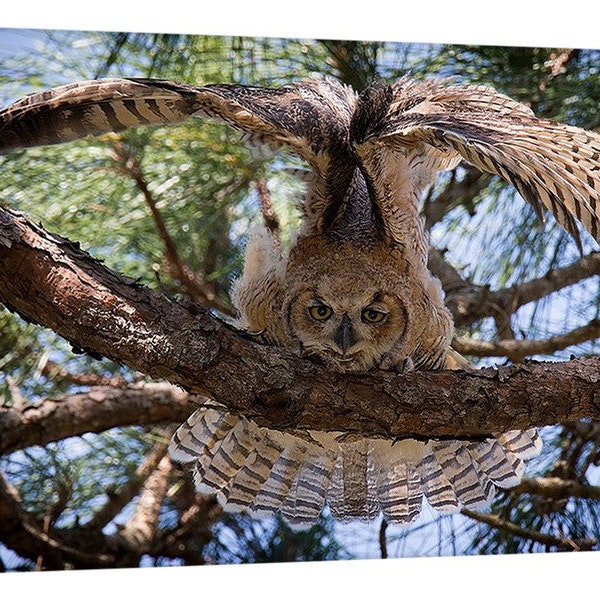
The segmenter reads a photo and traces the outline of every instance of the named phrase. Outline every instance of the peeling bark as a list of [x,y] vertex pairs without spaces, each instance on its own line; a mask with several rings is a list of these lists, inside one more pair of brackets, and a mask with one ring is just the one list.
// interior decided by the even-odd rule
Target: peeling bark
[[[0,212],[0,299],[13,311],[53,329],[76,347],[97,357],[104,356],[160,380],[164,379],[192,393],[202,395],[256,419],[257,423],[283,429],[305,428],[358,432],[373,436],[429,438],[433,437],[476,438],[511,429],[554,424],[587,417],[600,419],[600,359],[591,358],[559,363],[531,363],[472,372],[451,371],[398,374],[383,371],[365,375],[336,375],[283,349],[262,345],[214,318],[201,307],[183,305],[107,269],[67,240],[49,234],[12,211]],[[3,408],[1,436],[9,435],[11,415]],[[124,418],[113,420],[112,425],[125,424]],[[181,418],[181,411],[173,411],[173,418]],[[129,423],[138,422],[130,412]]]

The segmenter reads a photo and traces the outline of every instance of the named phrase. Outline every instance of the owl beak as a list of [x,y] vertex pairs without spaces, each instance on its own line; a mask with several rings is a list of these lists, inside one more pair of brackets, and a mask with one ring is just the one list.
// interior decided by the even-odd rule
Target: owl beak
[[340,347],[344,353],[358,341],[351,321],[347,314],[344,314],[339,327],[334,335],[334,342]]

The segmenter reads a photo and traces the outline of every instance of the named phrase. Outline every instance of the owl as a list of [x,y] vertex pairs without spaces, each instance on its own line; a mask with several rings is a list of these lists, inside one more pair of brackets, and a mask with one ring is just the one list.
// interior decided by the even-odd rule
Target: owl
[[[285,347],[340,374],[364,373],[381,368],[401,375],[410,370],[470,368],[466,360],[451,349],[453,325],[440,282],[427,270],[428,240],[419,210],[421,196],[440,174],[463,161],[508,180],[542,217],[547,209],[580,245],[578,221],[598,240],[600,137],[595,133],[536,117],[528,107],[486,87],[404,77],[391,84],[375,82],[360,94],[332,78],[314,77],[278,88],[222,85],[195,86],[153,79],[112,79],[83,82],[28,96],[0,112],[0,148],[3,152],[28,146],[66,142],[80,137],[142,125],[175,123],[193,116],[219,119],[240,131],[245,142],[274,152],[285,146],[309,166],[307,190],[301,205],[301,225],[289,245],[282,249],[265,227],[255,228],[248,241],[243,274],[231,289],[238,327],[264,343]],[[232,413],[214,397],[178,428],[169,446],[172,459],[190,466],[198,491],[216,495],[224,510],[262,516],[278,513],[295,529],[311,527],[327,504],[334,518],[371,520],[382,514],[386,521],[405,525],[418,518],[424,502],[442,513],[487,506],[498,489],[516,485],[523,475],[524,461],[540,452],[541,442],[536,430],[500,432],[482,441],[368,438],[339,431],[280,431],[257,425],[250,417]]]

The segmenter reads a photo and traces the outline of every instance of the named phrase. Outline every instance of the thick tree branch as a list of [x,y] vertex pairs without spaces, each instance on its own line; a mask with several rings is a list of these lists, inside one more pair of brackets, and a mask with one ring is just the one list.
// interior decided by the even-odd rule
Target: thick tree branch
[[0,407],[0,455],[35,445],[40,445],[89,432],[97,433],[115,427],[130,424],[144,425],[163,422],[186,420],[193,407],[188,394],[175,386],[164,382],[133,385],[127,388],[95,387],[86,392],[50,399],[46,399],[35,405],[13,407]]
[[600,359],[584,359],[561,363],[526,364],[468,373],[459,371],[419,372],[400,375],[388,372],[346,376],[332,374],[323,367],[297,357],[287,350],[262,345],[219,321],[199,307],[185,306],[112,272],[66,240],[52,236],[13,212],[0,211],[0,299],[11,309],[56,331],[79,349],[123,363],[158,380],[165,379],[189,391],[225,404],[231,409],[254,417],[258,423],[278,428],[311,428],[395,437],[436,437],[473,438],[511,429],[573,421],[583,417],[600,418]]

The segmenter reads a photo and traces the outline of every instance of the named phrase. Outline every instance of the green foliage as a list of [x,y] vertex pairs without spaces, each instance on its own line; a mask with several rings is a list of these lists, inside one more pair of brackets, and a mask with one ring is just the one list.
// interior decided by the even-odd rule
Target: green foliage
[[313,527],[306,531],[294,532],[279,518],[260,520],[253,520],[243,516],[229,515],[215,527],[215,537],[206,548],[207,554],[220,563],[230,564],[251,562],[256,563],[339,560],[353,558],[335,538],[333,523],[330,519],[321,517]]

